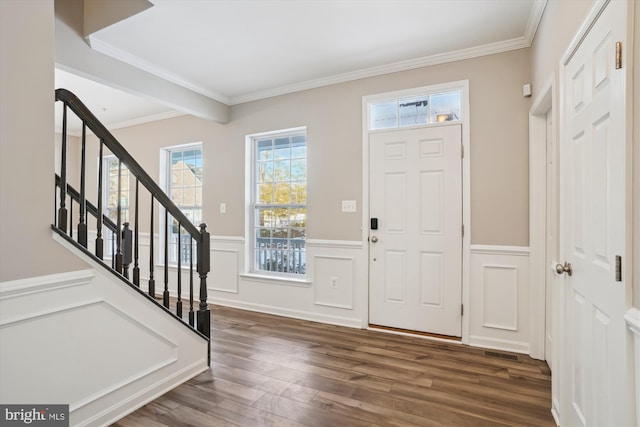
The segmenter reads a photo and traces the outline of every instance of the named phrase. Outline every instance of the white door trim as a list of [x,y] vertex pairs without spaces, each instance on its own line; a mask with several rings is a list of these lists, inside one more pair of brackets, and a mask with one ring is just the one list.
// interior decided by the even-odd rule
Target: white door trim
[[[399,98],[457,89],[461,89],[462,95],[462,142],[464,149],[464,155],[462,167],[463,175],[462,188],[463,198],[463,222],[465,229],[462,245],[462,302],[465,308],[465,312],[462,319],[462,343],[469,344],[470,322],[469,310],[470,304],[469,287],[471,221],[470,212],[470,116],[469,91],[469,80],[464,80],[458,81],[366,96],[362,97],[362,181],[363,185],[362,200],[362,242],[368,242],[369,232],[369,193],[370,189],[369,182],[369,137],[370,131],[368,125],[368,104],[379,100]],[[365,307],[369,307],[369,288],[367,280],[366,292],[362,293],[366,296],[360,303]],[[363,317],[364,324],[369,325],[369,314],[367,309]],[[364,249],[368,251],[368,245],[365,245]]]
[[[530,276],[530,308],[530,356],[543,361],[545,352],[545,287],[547,266],[545,261],[547,196],[546,189],[547,168],[546,163],[546,115],[549,110],[557,111],[557,101],[555,73],[553,72],[533,103],[529,113],[529,194],[530,200],[529,209]],[[557,127],[554,120],[552,127],[552,135],[557,141]]]

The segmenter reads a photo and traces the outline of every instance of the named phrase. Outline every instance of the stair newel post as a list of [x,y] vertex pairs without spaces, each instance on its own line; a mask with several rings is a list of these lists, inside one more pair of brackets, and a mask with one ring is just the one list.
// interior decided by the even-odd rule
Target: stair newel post
[[58,228],[65,233],[67,232],[67,215],[66,202],[67,180],[66,166],[67,148],[67,104],[63,103],[62,133],[61,148],[61,158],[60,181],[60,206],[58,212]]
[[99,154],[98,177],[97,212],[96,216],[97,222],[96,229],[97,227],[97,237],[95,243],[95,254],[99,259],[103,259],[104,244],[102,236],[103,222],[103,196],[102,192],[103,170],[103,140],[100,138]]
[[154,242],[155,238],[154,229],[154,197],[151,193],[150,220],[150,273],[148,287],[148,292],[151,297],[155,299],[155,290],[154,267]]
[[125,278],[129,280],[129,268],[132,261],[132,254],[133,234],[128,221],[123,224],[123,229],[121,233],[122,237],[122,273]]
[[177,265],[177,294],[176,311],[176,315],[181,318],[182,316],[182,295],[181,297],[182,289],[182,261],[182,241],[181,224],[182,223],[178,222],[178,251],[177,258],[178,256]]
[[193,327],[195,323],[195,316],[193,308],[194,296],[194,290],[193,273],[194,275],[193,266],[193,238],[194,237],[190,236],[189,243],[189,260],[190,258],[189,272],[189,325]]
[[116,242],[115,267],[116,271],[121,274],[123,273],[123,265],[122,242],[122,217],[121,194],[121,182],[122,164],[122,160],[118,158],[118,174],[117,185],[118,189],[117,200],[117,225]]
[[200,279],[200,300],[197,318],[197,330],[207,337],[210,337],[210,311],[207,304],[207,276],[210,270],[210,236],[206,229],[206,224],[200,224],[200,238],[198,242],[197,251],[198,260],[197,265],[197,269]]
[[[135,238],[134,249],[134,257],[133,278],[133,282],[136,286],[140,287],[140,271],[138,261],[139,263],[139,211],[138,207],[139,199],[139,181],[136,176],[135,195],[135,199],[134,218],[135,222],[134,231]],[[150,234],[153,236],[153,233]]]
[[86,190],[85,186],[86,162],[86,124],[83,120],[82,132],[81,153],[80,189],[79,214],[79,222],[77,231],[78,237],[78,243],[87,249],[87,235],[86,212]]

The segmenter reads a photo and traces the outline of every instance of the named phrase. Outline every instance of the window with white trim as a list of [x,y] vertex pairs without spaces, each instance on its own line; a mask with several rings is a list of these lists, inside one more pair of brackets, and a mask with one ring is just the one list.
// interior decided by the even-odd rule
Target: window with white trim
[[375,130],[406,127],[446,122],[460,122],[462,118],[461,109],[462,93],[460,89],[431,93],[406,98],[383,100],[369,104],[369,130]]
[[250,242],[251,248],[252,273],[299,276],[306,274],[307,176],[307,148],[306,127],[291,130],[275,132],[251,136],[252,162],[251,187],[251,209],[252,217]]
[[[119,167],[120,161],[116,156],[111,155],[103,157],[103,183],[106,183],[106,190],[104,193],[104,214],[112,221],[118,225],[118,196],[120,199],[120,218],[122,224],[129,221],[129,170],[123,162]],[[116,247],[117,235],[104,225],[103,231],[104,249],[105,258],[111,258],[117,249]],[[120,180],[120,191],[118,186]]]
[[[199,226],[202,222],[203,164],[201,143],[197,143],[167,148],[165,152],[166,164],[165,176],[166,178],[165,189],[172,201],[194,225]],[[182,262],[189,262],[191,246],[190,235],[183,230],[179,230],[179,225],[177,219],[170,219],[171,223],[169,229],[168,243],[169,247],[169,263],[177,263],[179,252]],[[166,234],[166,224],[164,230]]]

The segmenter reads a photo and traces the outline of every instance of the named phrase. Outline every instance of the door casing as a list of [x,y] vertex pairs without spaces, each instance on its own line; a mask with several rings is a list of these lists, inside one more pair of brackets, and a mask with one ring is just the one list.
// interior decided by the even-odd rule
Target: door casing
[[[462,144],[464,148],[464,155],[462,165],[462,198],[463,213],[462,217],[465,230],[462,243],[462,302],[465,309],[465,313],[462,318],[462,334],[461,343],[469,344],[470,319],[469,312],[470,301],[469,294],[469,285],[471,220],[470,213],[470,120],[469,83],[468,79],[453,82],[384,93],[362,97],[362,169],[363,173],[362,178],[363,187],[362,200],[362,241],[367,243],[369,236],[369,194],[370,190],[369,179],[370,168],[369,163],[369,135],[375,131],[369,131],[369,104],[377,101],[415,96],[425,94],[460,89],[461,93],[462,133]],[[367,284],[366,297],[361,303],[365,306],[369,307],[369,288]],[[368,309],[365,313],[364,325],[369,325]]]

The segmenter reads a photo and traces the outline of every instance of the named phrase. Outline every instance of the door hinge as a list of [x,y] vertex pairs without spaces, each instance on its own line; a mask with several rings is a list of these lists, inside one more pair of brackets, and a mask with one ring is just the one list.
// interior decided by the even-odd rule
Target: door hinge
[[617,69],[621,69],[622,67],[622,42],[616,42],[616,47],[615,64],[615,68]]
[[464,237],[465,233],[465,229],[464,224],[462,224],[461,229],[461,236]]
[[464,150],[464,146],[463,145],[459,146],[461,147],[461,158],[464,158],[464,154],[465,154]]
[[461,304],[461,316],[465,315],[464,314],[464,306],[465,305]]
[[616,256],[615,259],[615,281],[618,282],[622,282],[622,257],[620,256]]

